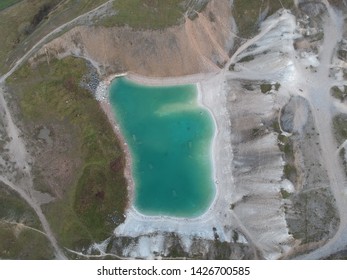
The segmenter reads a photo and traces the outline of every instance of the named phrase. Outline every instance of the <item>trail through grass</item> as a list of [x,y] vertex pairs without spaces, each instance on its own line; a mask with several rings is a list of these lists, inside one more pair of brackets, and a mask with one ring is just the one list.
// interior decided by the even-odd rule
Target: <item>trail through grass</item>
[[[50,65],[43,63],[33,68],[27,65],[18,70],[8,81],[18,101],[24,123],[30,137],[37,126],[59,123],[64,126],[64,131],[69,135],[73,135],[73,145],[62,150],[61,155],[68,160],[78,159],[78,164],[72,177],[70,186],[60,186],[64,191],[64,195],[52,203],[44,206],[44,210],[53,230],[57,235],[57,239],[65,246],[71,248],[82,247],[94,241],[101,241],[111,234],[116,225],[123,221],[123,215],[127,200],[126,182],[123,175],[124,157],[119,144],[105,115],[100,108],[98,103],[87,90],[81,88],[79,84],[82,77],[89,70],[83,60],[74,58],[67,58],[63,60],[50,61]],[[61,149],[64,141],[57,134],[53,149]]]

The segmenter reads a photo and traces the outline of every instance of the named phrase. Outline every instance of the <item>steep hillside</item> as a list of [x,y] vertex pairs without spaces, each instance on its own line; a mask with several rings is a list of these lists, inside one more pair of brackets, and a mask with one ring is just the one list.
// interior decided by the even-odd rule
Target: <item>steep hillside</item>
[[92,61],[99,69],[102,74],[116,73],[130,71],[149,76],[178,76],[203,72],[208,72],[217,70],[225,64],[228,58],[228,54],[233,46],[233,28],[231,16],[231,7],[228,0],[211,1],[202,12],[197,14],[192,21],[187,13],[184,19],[184,23],[162,30],[140,30],[128,26],[120,27],[84,26],[76,27],[62,36],[49,43],[38,53],[37,57],[45,59],[45,55],[61,57],[72,55],[86,58]]

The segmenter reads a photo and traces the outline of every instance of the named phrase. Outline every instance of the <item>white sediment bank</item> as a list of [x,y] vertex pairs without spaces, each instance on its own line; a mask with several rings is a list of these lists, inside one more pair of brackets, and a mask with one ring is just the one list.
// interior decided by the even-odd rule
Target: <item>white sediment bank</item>
[[[182,237],[199,237],[206,239],[214,240],[216,230],[221,241],[230,241],[232,237],[232,227],[231,229],[232,218],[230,209],[232,177],[231,169],[232,153],[230,141],[230,122],[227,115],[226,102],[226,93],[223,88],[224,83],[221,75],[211,74],[202,74],[176,78],[149,78],[129,73],[110,77],[100,84],[95,97],[100,101],[103,108],[111,121],[115,131],[123,143],[127,157],[127,161],[126,176],[128,180],[130,199],[129,207],[126,211],[126,221],[114,230],[117,236],[127,236],[134,237],[159,233],[163,233],[174,232]],[[109,104],[108,105],[109,84],[116,76],[126,76],[130,80],[147,85],[165,85],[196,84],[198,91],[198,101],[201,106],[206,108],[211,114],[215,123],[215,133],[213,141],[211,153],[216,191],[214,199],[208,210],[200,216],[195,218],[178,218],[166,216],[149,216],[139,213],[135,208],[133,204],[133,192],[134,188],[133,181],[131,177],[131,160],[129,151],[116,123]]]

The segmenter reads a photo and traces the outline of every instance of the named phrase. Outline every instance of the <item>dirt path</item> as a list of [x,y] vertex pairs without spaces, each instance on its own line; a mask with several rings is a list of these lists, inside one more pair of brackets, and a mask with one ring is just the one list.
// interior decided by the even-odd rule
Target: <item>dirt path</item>
[[[337,104],[330,95],[330,88],[336,84],[336,80],[330,77],[330,68],[332,64],[332,59],[335,54],[335,48],[342,37],[342,25],[343,19],[333,9],[326,0],[323,1],[327,7],[329,16],[326,17],[324,29],[325,39],[319,55],[320,64],[316,73],[312,72],[301,64],[300,60],[296,58],[295,52],[292,53],[293,64],[295,67],[296,76],[295,80],[290,82],[293,94],[301,95],[308,100],[312,111],[317,131],[319,134],[319,142],[322,152],[323,161],[328,174],[329,185],[336,200],[336,206],[340,215],[340,226],[335,236],[325,245],[309,254],[299,256],[298,259],[317,259],[326,257],[338,251],[346,248],[347,244],[347,195],[346,190],[347,186],[346,177],[344,171],[339,163],[338,147],[334,134],[332,120],[336,112],[344,112],[347,110],[345,104]],[[228,72],[229,66],[238,61],[238,56],[250,46],[256,43],[281,21],[281,17],[286,16],[283,14],[278,20],[274,20],[264,27],[258,35],[247,41],[237,50],[225,66],[224,70],[226,75],[233,79],[244,78],[252,80],[257,80],[265,74],[264,79],[270,79],[273,77],[266,77],[266,73],[251,73],[250,71],[245,75],[241,73]],[[247,237],[252,241],[252,236]]]
[[5,220],[0,220],[0,224],[6,224],[15,226],[19,228],[20,229],[26,229],[34,231],[41,234],[45,236],[46,236],[48,235],[44,232],[32,227],[26,225],[22,223],[13,222]]
[[237,56],[244,51],[253,44],[260,40],[263,37],[281,21],[285,17],[288,12],[284,12],[282,16],[282,17],[277,18],[276,20],[272,20],[269,24],[262,29],[261,32],[254,37],[248,40],[236,50],[236,51],[232,56],[228,62],[224,67],[224,72],[229,70],[229,67],[234,63],[237,61]]
[[91,15],[114,1],[115,0],[111,0],[86,13],[77,17],[55,29],[45,36],[38,42],[25,54],[21,57],[7,73],[0,77],[0,107],[4,113],[4,120],[6,124],[6,132],[10,140],[6,147],[9,151],[10,160],[15,163],[15,170],[25,178],[18,182],[14,178],[16,174],[5,173],[0,175],[0,181],[8,187],[18,193],[33,209],[37,215],[42,225],[44,232],[51,244],[54,250],[57,259],[66,259],[65,255],[58,245],[58,244],[46,218],[42,211],[40,202],[35,199],[30,164],[31,159],[26,149],[25,144],[20,135],[20,131],[14,123],[6,102],[4,96],[5,80],[10,76],[28,59],[47,42],[52,39],[66,28]]
[[317,259],[326,257],[333,253],[346,248],[347,244],[347,199],[346,190],[347,186],[346,177],[344,171],[339,163],[338,152],[337,154],[338,146],[334,134],[332,120],[336,109],[332,98],[330,95],[330,88],[334,85],[334,81],[329,76],[331,62],[335,52],[335,47],[342,37],[342,30],[341,19],[337,13],[330,7],[328,1],[324,1],[330,16],[326,18],[324,30],[325,37],[320,56],[320,65],[317,70],[317,73],[300,73],[302,77],[307,77],[302,86],[304,94],[310,103],[317,130],[319,133],[320,146],[322,150],[322,155],[328,175],[332,192],[336,200],[336,205],[340,215],[340,224],[336,235],[323,246],[311,253],[298,257],[299,259],[303,258],[308,259]]
[[195,32],[194,30],[192,21],[186,19],[185,30],[189,39],[190,44],[193,50],[194,48],[201,58],[202,62],[209,68],[218,71],[219,69],[216,64],[203,54],[197,41]]
[[[7,171],[0,175],[0,181],[20,195],[33,209],[37,215],[47,236],[47,237],[55,251],[55,254],[58,259],[67,259],[59,247],[53,233],[50,228],[49,224],[41,209],[39,201],[35,200],[34,194],[33,183],[31,173],[31,169],[29,163],[31,159],[27,152],[24,142],[20,136],[20,132],[14,123],[3,95],[3,85],[0,84],[0,107],[4,113],[5,112],[3,121],[5,122],[7,135],[10,140],[7,145],[9,160],[15,163],[15,172],[8,173]],[[23,179],[19,181],[16,180],[16,175],[20,173]]]
[[1,77],[0,78],[0,84],[2,83],[17,70],[19,66],[20,66],[36,52],[40,49],[41,49],[43,45],[52,39],[66,28],[72,25],[96,12],[114,1],[115,0],[110,0],[88,12],[79,16],[68,22],[58,27],[45,36],[39,41],[25,54],[19,59],[17,61],[11,69],[5,74]]
[[53,247],[55,252],[54,252],[57,259],[67,259],[65,255],[59,247],[53,233],[50,228],[49,224],[40,207],[33,199],[28,193],[19,187],[11,183],[9,180],[2,176],[0,176],[0,181],[11,189],[18,193],[32,208],[34,210],[38,217],[41,223],[45,233],[52,246]]

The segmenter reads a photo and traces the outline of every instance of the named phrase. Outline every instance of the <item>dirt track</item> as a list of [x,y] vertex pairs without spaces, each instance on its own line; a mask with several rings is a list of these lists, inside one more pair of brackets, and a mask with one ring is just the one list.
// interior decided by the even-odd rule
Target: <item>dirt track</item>
[[30,156],[27,152],[24,142],[20,136],[20,131],[14,123],[6,102],[4,98],[4,92],[5,88],[4,84],[6,79],[10,76],[25,62],[47,42],[66,28],[84,18],[97,11],[112,2],[114,0],[110,0],[96,8],[58,27],[44,37],[38,42],[24,55],[23,55],[7,73],[0,77],[0,107],[4,113],[4,121],[6,124],[7,135],[10,140],[7,147],[11,161],[15,163],[16,173],[20,173],[24,178],[17,183],[14,178],[16,174],[10,173],[0,175],[0,181],[11,189],[17,192],[33,209],[37,215],[42,225],[46,235],[51,244],[54,249],[56,258],[59,259],[67,259],[63,252],[59,247],[57,242],[47,220],[40,207],[41,204],[35,196],[35,190],[33,189],[33,185],[30,167]]
[[337,151],[337,143],[333,131],[333,127],[332,120],[336,109],[333,98],[330,95],[330,89],[336,82],[329,77],[332,60],[335,53],[335,48],[342,37],[342,18],[329,5],[328,1],[324,1],[328,9],[328,16],[325,20],[324,32],[325,36],[324,43],[321,50],[320,57],[320,64],[317,73],[312,74],[304,71],[304,69],[300,69],[299,75],[306,78],[301,84],[304,95],[310,102],[317,129],[320,135],[319,139],[323,157],[330,183],[330,187],[336,200],[336,204],[340,215],[340,222],[339,229],[335,236],[325,245],[309,254],[297,257],[308,259],[317,259],[326,257],[347,247],[347,183],[345,173],[340,164]]

